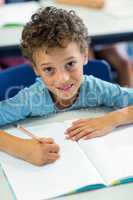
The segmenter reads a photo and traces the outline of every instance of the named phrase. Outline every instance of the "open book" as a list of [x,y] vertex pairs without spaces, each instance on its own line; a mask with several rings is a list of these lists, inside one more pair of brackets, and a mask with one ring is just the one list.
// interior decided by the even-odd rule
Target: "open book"
[[[66,194],[73,192],[78,192],[95,189],[102,188],[111,185],[129,182],[133,181],[133,126],[129,126],[121,129],[118,129],[107,135],[102,137],[96,138],[89,140],[80,140],[78,143],[65,139],[64,130],[70,126],[71,122],[67,121],[63,123],[54,123],[45,125],[41,125],[33,127],[29,127],[28,130],[41,137],[52,137],[60,146],[60,153],[61,157],[55,163],[41,167],[34,166],[22,160],[13,157],[6,154],[7,153],[0,152],[0,163],[17,200],[39,200],[51,198]],[[16,135],[24,138],[28,136],[26,136],[18,130],[14,129],[6,130],[14,135]]]

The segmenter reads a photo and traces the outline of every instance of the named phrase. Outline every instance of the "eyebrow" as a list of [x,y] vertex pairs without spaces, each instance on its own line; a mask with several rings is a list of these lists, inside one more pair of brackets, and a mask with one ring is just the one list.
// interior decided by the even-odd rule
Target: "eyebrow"
[[[76,57],[73,56],[69,57],[63,60],[66,61],[73,59],[76,59],[74,58]],[[41,66],[47,65],[51,65],[53,63],[42,63]]]
[[76,57],[72,56],[67,58],[63,61],[71,60],[72,59],[76,59],[74,58]]

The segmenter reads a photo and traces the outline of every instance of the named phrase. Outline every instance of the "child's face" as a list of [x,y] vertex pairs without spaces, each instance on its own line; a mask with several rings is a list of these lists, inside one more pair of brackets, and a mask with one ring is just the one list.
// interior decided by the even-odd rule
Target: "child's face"
[[33,58],[35,65],[34,70],[35,68],[36,73],[41,77],[47,87],[51,92],[52,93],[55,100],[60,101],[68,101],[72,99],[77,94],[81,84],[81,82],[83,78],[83,65],[88,61],[87,57],[88,53],[86,48],[86,52],[82,53],[81,53],[79,48],[77,44],[73,42],[74,43],[69,43],[67,47],[65,48],[52,48],[48,50],[47,55],[44,49],[43,51],[42,49],[38,51],[34,54]]

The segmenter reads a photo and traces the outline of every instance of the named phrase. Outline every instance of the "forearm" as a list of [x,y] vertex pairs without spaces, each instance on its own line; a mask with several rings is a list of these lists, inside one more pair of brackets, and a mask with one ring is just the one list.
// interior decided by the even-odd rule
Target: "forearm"
[[[46,164],[51,163],[55,161],[59,158],[59,147],[57,144],[56,145],[52,139],[40,138],[41,142],[37,141],[39,140],[31,139],[24,139],[10,135],[7,133],[1,130],[0,131],[0,151],[6,152],[7,153],[11,155],[26,161],[35,165],[40,166]],[[54,155],[53,157],[53,153],[54,151]]]
[[112,122],[113,120],[113,122],[116,126],[116,127],[121,125],[125,125],[128,124],[133,123],[133,106],[129,106],[124,108],[123,108],[116,111],[114,111],[108,114],[108,118],[109,117]]
[[2,130],[0,130],[0,151],[2,151],[12,155],[16,157],[23,158],[22,152],[21,149],[23,141],[23,139],[13,136],[7,133]]

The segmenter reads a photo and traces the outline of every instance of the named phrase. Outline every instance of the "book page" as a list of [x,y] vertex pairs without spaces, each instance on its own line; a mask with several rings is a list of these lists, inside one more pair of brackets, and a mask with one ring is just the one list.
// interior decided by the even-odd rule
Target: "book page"
[[[59,123],[52,123],[52,124],[40,126],[33,127],[28,129],[33,133],[41,137],[50,137],[54,138],[55,142],[60,145],[60,158],[55,163],[39,167],[34,166],[26,162],[13,157],[1,152],[0,155],[0,161],[1,163],[7,178],[15,194],[16,194],[17,200],[40,200],[54,197],[68,193],[76,190],[82,187],[89,185],[97,184],[98,183],[103,184],[103,180],[99,175],[96,170],[88,160],[85,154],[81,150],[76,142],[71,141],[65,139],[64,131],[67,125]],[[17,135],[21,137],[26,137],[21,132],[15,129],[7,131],[14,135]]]
[[27,2],[15,3],[4,5],[0,7],[0,26],[11,25],[15,25],[13,24],[19,25],[23,25],[30,20],[31,15],[41,6],[38,5],[40,4],[34,1],[30,1],[32,2]]
[[129,126],[119,128],[115,130],[111,133],[105,136],[99,137],[93,139],[87,140],[80,140],[79,143],[80,146],[84,151],[88,157],[96,167],[99,172],[106,182],[108,184],[112,184],[115,180],[119,180],[124,178],[131,177],[133,176],[133,125],[129,125]]

